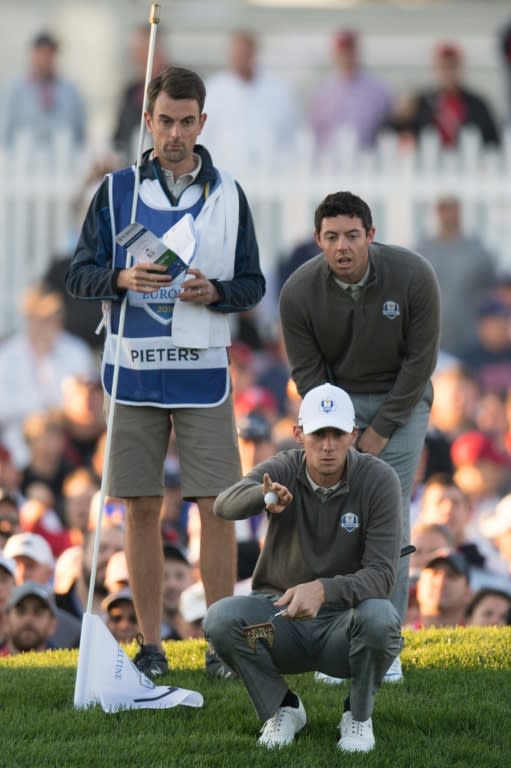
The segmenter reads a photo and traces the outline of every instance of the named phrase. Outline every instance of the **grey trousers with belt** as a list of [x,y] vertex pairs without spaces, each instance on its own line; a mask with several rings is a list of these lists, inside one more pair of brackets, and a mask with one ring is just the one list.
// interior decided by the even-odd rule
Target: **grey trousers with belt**
[[257,640],[255,652],[250,646],[243,633],[243,626],[267,622],[276,610],[273,604],[278,596],[252,592],[249,596],[227,597],[215,603],[208,609],[204,623],[204,633],[222,659],[241,676],[259,718],[264,721],[274,715],[289,688],[282,675],[319,671],[336,677],[351,678],[350,708],[355,720],[366,721],[373,712],[375,694],[388,668],[401,649],[401,623],[396,610],[389,600],[371,599],[362,602],[356,608],[343,610],[324,605],[314,619],[300,621],[281,616],[273,619],[274,633],[272,645],[263,640]]

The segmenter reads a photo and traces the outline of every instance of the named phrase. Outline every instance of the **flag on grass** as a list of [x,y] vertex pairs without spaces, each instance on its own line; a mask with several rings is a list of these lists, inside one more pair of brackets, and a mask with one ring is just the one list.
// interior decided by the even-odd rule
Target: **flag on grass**
[[121,709],[160,708],[170,708],[180,704],[193,707],[201,707],[204,699],[200,693],[170,686],[157,686],[136,668],[131,660],[118,644],[99,616],[85,612],[83,619],[74,698],[74,708],[83,709],[99,703],[106,712],[115,712]]

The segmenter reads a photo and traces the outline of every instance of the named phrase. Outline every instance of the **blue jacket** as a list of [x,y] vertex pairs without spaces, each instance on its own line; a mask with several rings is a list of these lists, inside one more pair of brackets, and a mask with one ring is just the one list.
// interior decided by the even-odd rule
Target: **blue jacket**
[[[76,250],[66,277],[67,291],[75,298],[114,301],[122,301],[125,291],[117,287],[118,270],[112,270],[112,238],[108,194],[108,182],[105,178],[93,198],[84,222]],[[227,281],[212,280],[221,297],[218,302],[209,306],[212,311],[226,313],[246,311],[256,306],[265,293],[265,279],[260,268],[258,247],[251,213],[245,194],[237,183],[239,197],[239,223],[236,250],[234,279]],[[202,168],[195,182],[201,184],[214,183],[218,174],[206,149],[199,144],[193,149],[202,159]],[[141,178],[158,179],[170,200],[174,204],[168,192],[158,159],[150,160],[150,149],[144,155],[140,170]]]

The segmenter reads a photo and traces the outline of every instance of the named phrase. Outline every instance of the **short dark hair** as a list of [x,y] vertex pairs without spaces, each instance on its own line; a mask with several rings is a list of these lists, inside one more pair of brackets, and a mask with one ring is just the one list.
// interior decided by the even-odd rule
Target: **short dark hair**
[[357,196],[347,191],[342,191],[327,195],[317,208],[315,212],[315,229],[317,234],[320,233],[322,221],[325,218],[335,217],[339,215],[343,215],[360,218],[360,219],[367,234],[373,225],[371,210],[367,203]]
[[[492,587],[482,587],[476,592],[475,592],[472,598],[466,607],[465,612],[466,618],[470,618],[479,604],[488,596],[499,597],[507,601],[511,612],[511,594],[501,589]],[[508,624],[511,617],[511,613],[508,617]]]
[[186,99],[195,99],[198,103],[200,113],[202,113],[204,106],[206,94],[205,84],[198,74],[188,69],[180,67],[170,66],[165,69],[152,79],[148,87],[147,96],[147,111],[152,115],[154,108],[155,101],[160,92],[164,91],[169,97],[175,100]]

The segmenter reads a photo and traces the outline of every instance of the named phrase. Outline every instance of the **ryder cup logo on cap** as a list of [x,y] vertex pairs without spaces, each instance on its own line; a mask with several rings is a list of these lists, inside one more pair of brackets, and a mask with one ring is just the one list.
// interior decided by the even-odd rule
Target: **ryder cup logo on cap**
[[302,429],[304,434],[309,434],[318,430],[329,427],[350,433],[355,429],[355,413],[351,399],[343,389],[329,384],[324,384],[313,389],[305,395],[300,408],[298,422]]

